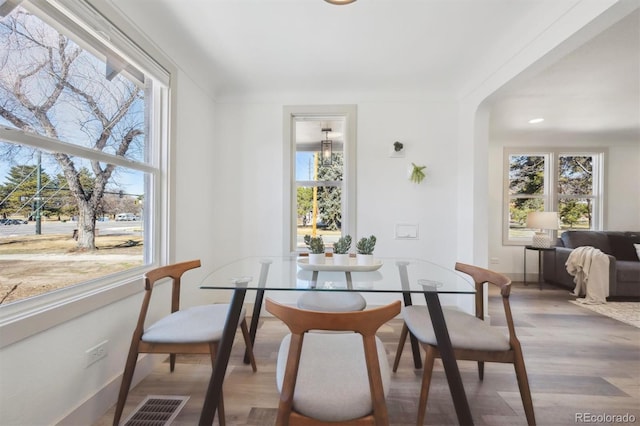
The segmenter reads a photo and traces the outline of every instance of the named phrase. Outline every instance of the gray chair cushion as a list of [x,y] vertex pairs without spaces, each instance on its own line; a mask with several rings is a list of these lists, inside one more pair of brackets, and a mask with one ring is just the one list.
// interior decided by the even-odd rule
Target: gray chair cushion
[[[472,315],[457,309],[444,307],[443,311],[453,349],[468,349],[502,351],[510,349],[508,333],[490,325]],[[430,317],[426,306],[411,305],[404,308],[402,312],[405,323],[413,335],[421,342],[433,345],[437,344]]]
[[366,301],[360,293],[346,292],[320,291],[309,291],[304,293],[298,298],[297,307],[301,309],[326,312],[341,312],[360,311],[366,309]]
[[[355,333],[339,334],[318,332],[305,334],[294,396],[294,411],[313,418],[329,422],[339,422],[357,418],[367,415],[372,412],[372,405],[363,346],[362,335]],[[289,334],[283,340],[279,350],[276,369],[277,387],[281,393],[291,335]],[[385,397],[390,387],[390,370],[384,347],[381,341],[376,338]]]
[[640,268],[637,261],[616,261],[616,267],[617,273],[616,278],[618,283],[631,282],[636,284],[640,283]]
[[[150,343],[198,343],[217,341],[221,339],[222,334],[230,304],[212,304],[193,307],[180,310],[161,319],[146,329],[142,337],[142,341]],[[244,307],[241,312],[240,322],[246,317]]]

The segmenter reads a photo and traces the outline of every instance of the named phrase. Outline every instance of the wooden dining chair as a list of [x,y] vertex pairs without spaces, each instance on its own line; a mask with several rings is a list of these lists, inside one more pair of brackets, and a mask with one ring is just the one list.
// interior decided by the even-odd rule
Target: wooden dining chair
[[[277,383],[280,396],[276,425],[302,424],[307,425],[389,425],[385,398],[390,387],[390,371],[384,346],[376,336],[378,328],[400,313],[400,301],[382,307],[354,312],[325,312],[302,310],[266,299],[266,309],[286,324],[291,332],[283,339],[279,350],[276,369]],[[334,333],[342,330],[346,333]]]
[[[484,376],[484,362],[513,363],[528,425],[535,425],[534,409],[520,342],[516,335],[509,299],[512,280],[502,274],[468,264],[456,263],[455,269],[472,277],[475,283],[475,316],[454,308],[442,308],[456,359],[477,361],[480,381]],[[403,308],[404,323],[392,371],[397,369],[408,332],[414,335],[426,352],[423,369],[423,376],[418,411],[417,424],[422,425],[424,421],[429,390],[435,358],[440,356],[437,348],[437,344],[427,307],[413,305]],[[495,285],[500,289],[508,331],[508,335],[484,322],[484,283]]]
[[[184,273],[201,266],[200,260],[193,260],[159,267],[145,273],[143,277],[145,292],[138,320],[134,331],[121,385],[113,422],[114,426],[119,424],[137,363],[138,354],[143,353],[170,354],[170,372],[174,371],[176,358],[176,354],[210,354],[212,366],[215,361],[218,345],[222,335],[229,308],[229,304],[210,304],[180,309],[180,301],[181,279]],[[149,326],[144,326],[154,287],[157,282],[167,278],[172,280],[171,303],[171,313]],[[240,319],[240,325],[253,371],[257,371],[251,342],[243,308]],[[219,425],[225,425],[223,401],[221,397],[218,410]]]

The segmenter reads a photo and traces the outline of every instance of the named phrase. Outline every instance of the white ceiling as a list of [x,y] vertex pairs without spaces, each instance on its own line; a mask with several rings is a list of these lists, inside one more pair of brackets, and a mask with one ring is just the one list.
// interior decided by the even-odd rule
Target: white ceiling
[[[608,142],[635,140],[640,144],[640,11],[636,10],[592,39],[533,77],[500,94],[492,104],[491,115],[491,125],[494,135],[504,139],[513,136],[519,136],[535,128],[536,133],[554,134],[554,140],[576,135],[582,139],[599,140],[606,136]],[[546,120],[541,124],[530,125],[527,120],[535,117],[542,117]]]
[[[446,94],[460,96],[471,90],[508,58],[514,55],[583,0],[360,0],[345,6],[331,5],[322,0],[110,0],[137,24],[207,91],[220,100],[238,97],[320,93],[327,97],[346,93],[398,97]],[[632,16],[535,76],[503,92],[495,98],[492,119],[493,130],[505,133],[527,130],[526,119],[542,114],[546,120],[540,128],[568,131],[578,128],[582,131],[621,129],[638,131],[640,111],[639,88],[640,16],[637,11]]]

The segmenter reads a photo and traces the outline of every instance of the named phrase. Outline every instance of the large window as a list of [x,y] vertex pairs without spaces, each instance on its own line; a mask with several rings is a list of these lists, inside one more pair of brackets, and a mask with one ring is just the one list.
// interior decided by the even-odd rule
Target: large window
[[287,159],[291,165],[286,180],[287,208],[288,215],[286,221],[289,225],[285,231],[285,241],[291,242],[286,250],[292,252],[304,249],[305,245],[303,241],[305,235],[322,236],[326,247],[331,248],[333,243],[342,235],[355,233],[354,219],[355,155],[355,107],[289,107],[285,108],[285,125],[287,137]]
[[507,244],[518,244],[529,243],[536,229],[528,229],[526,223],[527,213],[538,211],[557,211],[560,221],[559,233],[569,229],[576,230],[596,230],[602,228],[602,198],[603,176],[602,170],[604,150],[596,150],[583,152],[564,150],[531,150],[505,149],[505,202],[503,242]]
[[90,283],[100,286],[114,281],[108,278],[153,263],[159,254],[151,227],[159,217],[155,209],[162,184],[159,154],[166,121],[164,116],[168,76],[144,66],[152,62],[149,57],[123,52],[105,39],[116,39],[118,34],[100,40],[66,10],[55,9],[50,3],[24,1],[0,20],[0,183],[0,308],[19,301],[64,289]]

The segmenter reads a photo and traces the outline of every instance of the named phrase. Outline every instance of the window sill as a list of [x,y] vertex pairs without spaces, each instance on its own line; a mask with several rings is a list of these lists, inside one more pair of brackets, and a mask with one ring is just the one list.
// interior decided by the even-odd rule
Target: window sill
[[58,291],[11,304],[0,308],[0,349],[53,327],[140,292],[143,288],[141,282],[141,269],[131,270],[125,275],[118,276],[116,280],[112,279],[108,281],[102,280],[88,284],[66,288]]

